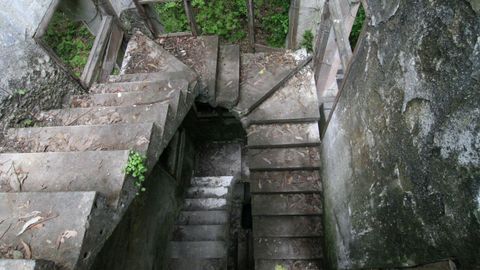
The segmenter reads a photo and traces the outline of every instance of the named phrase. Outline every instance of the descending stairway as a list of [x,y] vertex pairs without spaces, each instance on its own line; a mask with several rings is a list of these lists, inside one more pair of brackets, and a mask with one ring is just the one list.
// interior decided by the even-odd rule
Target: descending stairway
[[[304,52],[277,51],[269,53],[241,54],[237,45],[219,45],[218,37],[162,36],[154,41],[137,32],[128,44],[120,75],[111,75],[107,82],[92,86],[88,95],[71,97],[69,108],[41,112],[35,128],[9,129],[0,147],[0,203],[8,207],[0,209],[0,257],[50,260],[62,269],[88,269],[97,254],[122,217],[137,192],[131,177],[121,171],[127,163],[130,149],[146,155],[149,173],[196,99],[229,109],[242,123],[248,134],[248,160],[252,198],[255,269],[310,269],[322,269],[322,210],[319,151],[319,101],[316,94],[309,56]],[[170,246],[169,269],[227,269],[228,189],[233,177],[193,178],[183,210],[178,219]],[[0,267],[12,262],[0,262]]]
[[233,177],[229,176],[221,177],[195,177],[192,181],[192,186],[188,189],[184,207],[176,223],[172,240],[170,243],[170,254],[169,269],[174,270],[201,270],[205,269],[216,270],[226,269],[227,265],[228,233],[229,223],[228,225],[229,209],[228,196]]

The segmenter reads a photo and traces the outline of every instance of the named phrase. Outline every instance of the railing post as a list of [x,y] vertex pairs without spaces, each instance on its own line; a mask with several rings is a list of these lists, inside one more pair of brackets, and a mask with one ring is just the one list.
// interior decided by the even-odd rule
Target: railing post
[[349,41],[349,32],[347,33],[344,21],[346,20],[342,14],[342,9],[340,5],[340,0],[329,0],[328,4],[330,13],[332,18],[333,26],[334,31],[341,61],[343,66],[345,73],[352,57],[352,50]]
[[185,12],[190,25],[191,31],[193,36],[197,36],[199,35],[199,31],[193,11],[192,7],[191,2],[190,0],[183,0],[184,4]]
[[144,19],[147,25],[147,26],[155,38],[158,34],[154,25],[147,13],[144,6],[138,1],[140,0],[133,0],[134,3],[140,16]]
[[255,52],[255,23],[254,4],[253,0],[249,0],[247,1],[248,17],[248,25],[249,45],[252,52]]

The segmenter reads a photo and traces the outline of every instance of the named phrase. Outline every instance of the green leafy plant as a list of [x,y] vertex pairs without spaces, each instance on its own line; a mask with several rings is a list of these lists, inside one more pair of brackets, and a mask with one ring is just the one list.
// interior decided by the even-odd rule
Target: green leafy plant
[[366,16],[365,11],[362,5],[360,5],[358,12],[353,24],[351,34],[350,32],[349,41],[352,48],[352,49],[355,47],[360,35]]
[[20,127],[33,127],[35,123],[34,122],[32,119],[25,119],[20,122]]
[[28,91],[27,89],[19,89],[15,90],[13,94],[16,95],[20,96],[24,96]]
[[70,67],[76,76],[80,76],[87,61],[95,39],[83,22],[75,22],[68,18],[64,13],[57,11],[54,15],[43,38],[45,42],[57,55],[61,59]]
[[275,268],[275,270],[287,270],[287,268],[281,265],[276,265]]
[[313,40],[314,36],[311,30],[306,30],[308,31],[305,31],[302,37],[302,41],[300,45],[301,47],[306,49],[309,53],[312,52],[313,52]]
[[147,190],[143,187],[143,183],[145,180],[145,174],[147,170],[146,163],[146,157],[135,151],[130,151],[128,162],[126,166],[123,171],[128,175],[131,175],[135,180],[134,184],[139,190],[143,192]]
[[267,34],[266,40],[268,45],[272,47],[283,47],[285,43],[288,32],[289,24],[289,16],[288,14],[290,5],[290,1],[278,0],[256,0],[256,5],[257,15],[256,13],[257,20],[262,28],[262,31]]

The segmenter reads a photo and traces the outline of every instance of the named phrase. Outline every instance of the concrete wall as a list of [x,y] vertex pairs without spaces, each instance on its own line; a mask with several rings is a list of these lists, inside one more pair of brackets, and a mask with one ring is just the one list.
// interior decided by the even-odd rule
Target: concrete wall
[[332,269],[350,269],[412,266],[453,257],[457,259],[462,269],[480,269],[480,51],[480,14],[474,9],[476,1],[431,0],[427,1],[394,0],[388,1],[370,0],[368,11],[371,15],[370,23],[362,38],[349,72],[337,107],[326,131],[322,147],[323,173],[325,204],[326,253]]
[[322,12],[325,0],[297,0],[295,1],[291,1],[292,3],[296,2],[296,5],[291,5],[290,11],[289,15],[290,23],[297,21],[297,25],[290,25],[288,34],[287,39],[287,47],[294,49],[298,48],[303,40],[303,36],[306,31],[311,31],[314,36],[314,40],[316,40],[316,30],[319,26],[321,21]]
[[63,100],[68,94],[81,92],[82,90],[79,84],[74,81],[72,77],[57,65],[53,60],[32,38],[47,9],[53,4],[54,0],[20,0],[16,1],[0,0],[0,37],[0,84],[0,130],[9,124],[13,125],[20,122],[24,119],[31,119],[32,115],[42,109],[57,108],[61,106]]

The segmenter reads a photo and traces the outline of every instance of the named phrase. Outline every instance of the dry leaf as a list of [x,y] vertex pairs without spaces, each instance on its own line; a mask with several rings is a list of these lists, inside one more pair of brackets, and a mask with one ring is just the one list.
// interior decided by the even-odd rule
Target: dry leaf
[[41,216],[37,216],[27,221],[23,226],[21,230],[17,235],[18,236],[19,236],[25,232],[31,226],[37,223],[42,220],[42,218]]
[[21,239],[21,242],[25,251],[25,259],[30,259],[32,258],[32,254],[30,246]]

